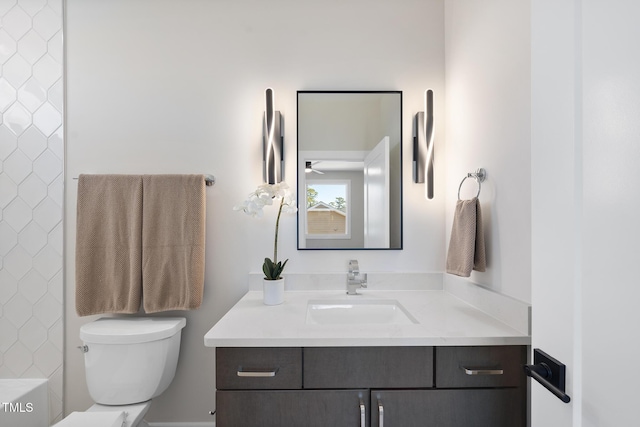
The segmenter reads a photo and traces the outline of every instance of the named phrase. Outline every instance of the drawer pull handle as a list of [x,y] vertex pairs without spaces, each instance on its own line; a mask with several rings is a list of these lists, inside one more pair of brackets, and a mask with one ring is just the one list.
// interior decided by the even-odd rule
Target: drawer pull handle
[[366,408],[364,403],[362,399],[361,398],[359,402],[360,414],[360,426],[362,427],[366,427]]
[[278,368],[268,370],[264,370],[246,369],[240,368],[237,372],[237,377],[275,377],[278,371]]
[[505,372],[501,369],[497,369],[475,368],[469,368],[462,366],[461,368],[465,373],[465,374],[470,376],[479,375],[503,375],[504,373]]
[[384,408],[382,403],[381,400],[378,400],[378,404],[379,420],[379,427],[384,427]]

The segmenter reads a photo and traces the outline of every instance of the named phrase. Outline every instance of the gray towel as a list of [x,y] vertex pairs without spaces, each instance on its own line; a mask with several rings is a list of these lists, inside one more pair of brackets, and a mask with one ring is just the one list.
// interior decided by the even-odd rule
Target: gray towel
[[76,247],[76,310],[79,316],[84,316],[103,313],[137,313],[140,306],[142,289],[141,258],[142,220],[142,179],[140,175],[80,175],[78,181]]
[[486,258],[484,237],[480,204],[478,198],[474,198],[470,200],[458,200],[456,205],[450,242],[447,255],[446,266],[446,272],[452,274],[464,277],[469,277],[472,270],[483,272],[486,270]]
[[144,310],[148,313],[171,310],[189,310],[198,308],[202,302],[204,282],[205,248],[205,212],[206,204],[204,175],[144,175],[143,180],[144,202],[142,228],[142,281]]

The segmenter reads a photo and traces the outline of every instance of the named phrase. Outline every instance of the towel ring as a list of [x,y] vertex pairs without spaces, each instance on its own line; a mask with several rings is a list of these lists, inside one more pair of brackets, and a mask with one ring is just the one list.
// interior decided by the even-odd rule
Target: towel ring
[[484,168],[478,168],[475,173],[469,173],[464,177],[459,186],[458,191],[458,200],[460,200],[460,192],[463,184],[467,178],[474,178],[478,185],[478,191],[476,197],[477,198],[479,197],[481,190],[481,184],[486,178],[486,172]]

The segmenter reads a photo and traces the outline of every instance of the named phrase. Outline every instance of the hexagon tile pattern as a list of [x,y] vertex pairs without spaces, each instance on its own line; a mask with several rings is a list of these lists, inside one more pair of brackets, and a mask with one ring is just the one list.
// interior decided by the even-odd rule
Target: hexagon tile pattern
[[63,335],[63,297],[60,282],[63,264],[60,234],[62,218],[63,187],[52,183],[62,182],[63,158],[61,140],[63,121],[62,100],[63,86],[63,33],[62,0],[0,0],[0,267],[0,378],[49,378],[50,418],[52,424],[62,419]]

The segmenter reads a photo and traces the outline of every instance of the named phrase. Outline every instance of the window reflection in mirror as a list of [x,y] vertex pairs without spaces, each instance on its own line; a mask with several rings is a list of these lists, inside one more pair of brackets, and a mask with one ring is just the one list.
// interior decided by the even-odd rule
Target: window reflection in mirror
[[[298,249],[402,249],[402,125],[402,93],[398,91],[337,92],[317,91],[298,91],[298,200],[307,200],[306,206],[298,211]],[[314,196],[314,192],[320,193],[339,186],[344,189],[344,195]]]
[[351,180],[328,180],[306,179],[306,192],[307,196],[305,208],[306,212],[306,239],[350,239],[352,224],[350,196]]

